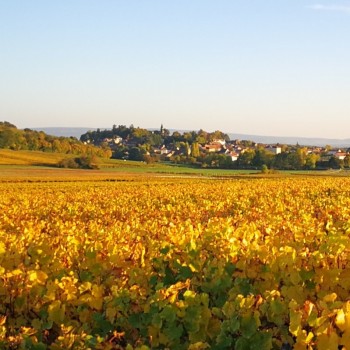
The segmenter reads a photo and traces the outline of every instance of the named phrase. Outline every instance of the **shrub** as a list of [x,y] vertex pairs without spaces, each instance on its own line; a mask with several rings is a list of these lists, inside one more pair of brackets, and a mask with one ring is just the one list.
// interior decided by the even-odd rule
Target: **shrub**
[[74,158],[64,158],[66,159],[62,159],[58,164],[58,167],[63,168],[70,168],[75,169],[79,167],[79,166],[76,162]]
[[80,156],[82,157],[70,158],[66,158],[62,160],[58,163],[58,167],[65,168],[78,169],[98,169],[98,167],[96,163],[96,159],[94,157]]

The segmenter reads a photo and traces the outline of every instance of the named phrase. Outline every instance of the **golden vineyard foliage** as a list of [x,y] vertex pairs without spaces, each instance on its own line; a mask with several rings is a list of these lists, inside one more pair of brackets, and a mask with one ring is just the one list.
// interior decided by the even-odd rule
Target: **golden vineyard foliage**
[[206,349],[329,349],[350,349],[350,178],[300,178],[223,180],[177,179],[135,180],[120,182],[0,183],[0,349],[7,349],[186,349],[197,350]]

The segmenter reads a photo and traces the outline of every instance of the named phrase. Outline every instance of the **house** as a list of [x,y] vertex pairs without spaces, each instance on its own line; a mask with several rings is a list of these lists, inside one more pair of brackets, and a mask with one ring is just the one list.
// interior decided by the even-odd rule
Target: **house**
[[153,148],[153,153],[162,155],[166,155],[172,152],[170,151],[172,150],[167,149],[165,145],[164,145],[160,148]]
[[346,158],[347,154],[348,153],[344,152],[340,149],[336,150],[338,149],[334,149],[329,151],[328,151],[326,155],[326,156],[331,157],[335,157],[340,160],[344,160]]
[[222,139],[214,139],[212,142],[212,144],[221,144],[223,147],[226,143],[226,140]]
[[227,156],[231,158],[232,161],[237,161],[239,156],[239,154],[233,151],[232,151],[228,153],[227,152]]
[[167,149],[165,145],[163,145],[160,149],[160,154],[162,155],[166,155],[170,153],[172,151],[168,149]]
[[220,143],[209,143],[211,144],[207,144],[204,146],[204,150],[209,153],[215,153],[220,152],[223,147],[224,146]]
[[348,153],[342,152],[336,152],[334,155],[334,157],[338,158],[340,160],[344,160],[346,158],[347,154]]
[[165,155],[166,159],[171,159],[171,157],[175,155],[175,151],[169,151],[171,152]]
[[123,139],[122,137],[115,135],[117,136],[113,136],[113,142],[114,144],[118,144],[122,143]]
[[282,151],[281,147],[277,146],[267,146],[265,149],[265,150],[270,152],[276,155],[281,153]]
[[342,153],[342,150],[340,149],[332,149],[334,150],[330,150],[326,153],[329,155],[334,156],[339,153]]

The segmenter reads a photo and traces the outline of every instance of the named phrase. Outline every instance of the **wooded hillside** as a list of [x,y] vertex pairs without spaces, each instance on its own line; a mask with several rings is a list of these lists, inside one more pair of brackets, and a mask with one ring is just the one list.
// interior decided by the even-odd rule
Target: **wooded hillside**
[[49,135],[41,131],[36,131],[29,129],[20,130],[14,125],[6,121],[4,122],[0,122],[0,148],[4,149],[19,150],[27,150],[59,153],[72,154],[83,154],[92,156],[93,155],[106,158],[111,158],[111,151],[109,147],[105,146],[97,147],[93,145],[87,145],[73,137],[57,137]]

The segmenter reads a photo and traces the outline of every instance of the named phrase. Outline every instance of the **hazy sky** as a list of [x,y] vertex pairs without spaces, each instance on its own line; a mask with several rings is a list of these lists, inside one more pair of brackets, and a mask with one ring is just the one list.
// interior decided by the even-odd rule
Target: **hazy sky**
[[217,129],[227,132],[282,136],[300,136],[350,138],[350,1],[334,0],[78,0],[0,0],[0,120],[7,120],[21,128],[56,126],[110,127],[121,124],[145,127],[159,127],[161,123],[167,128],[213,131]]

